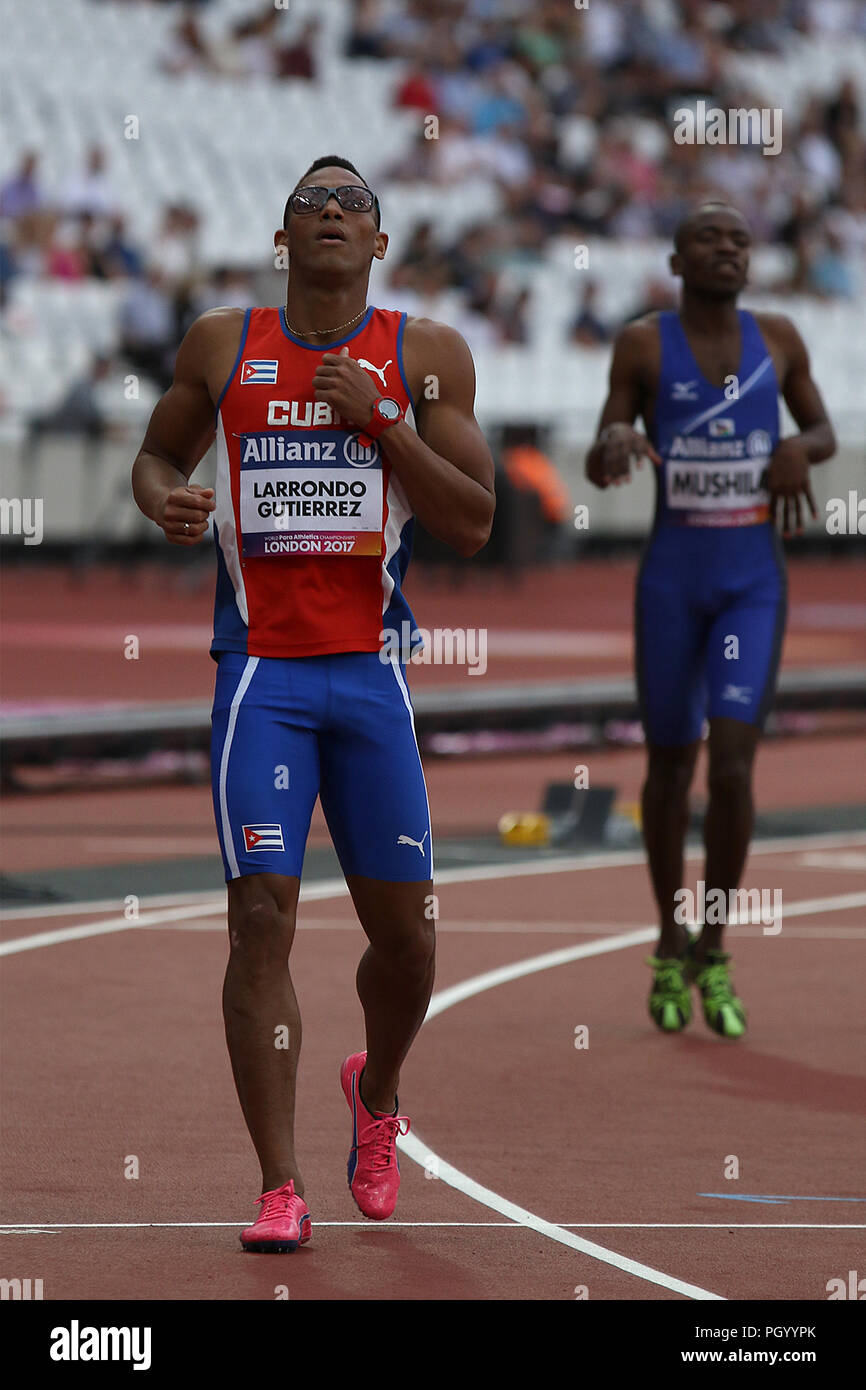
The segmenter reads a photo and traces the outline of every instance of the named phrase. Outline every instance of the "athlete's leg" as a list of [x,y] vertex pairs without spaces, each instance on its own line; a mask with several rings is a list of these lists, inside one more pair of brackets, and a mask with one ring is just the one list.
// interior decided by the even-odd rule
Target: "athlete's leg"
[[310,712],[324,702],[321,670],[312,662],[258,659],[225,652],[220,658],[213,712],[212,760],[214,805],[228,888],[229,955],[223,991],[225,1032],[240,1103],[262,1170],[263,1191],[272,1191],[293,1178],[297,1194],[304,1192],[294,1150],[293,1128],[295,1083],[301,1040],[301,1023],[287,962],[294,934],[301,868],[319,777],[317,737]]
[[[758,727],[726,716],[710,719],[708,787],[709,795],[704,825],[704,838],[706,853],[705,879],[707,898],[714,889],[723,890],[725,904],[729,901],[729,891],[738,887],[751,840],[754,818],[752,783],[754,759],[760,732]],[[707,951],[721,949],[725,920],[718,922],[705,922],[695,949],[696,960],[705,960]],[[711,915],[726,918],[725,913]]]
[[320,741],[321,801],[358,915],[370,943],[358,967],[357,985],[365,1017],[368,1055],[362,1085],[363,1103],[376,1112],[393,1112],[401,1065],[422,1022],[433,986],[435,919],[429,809],[408,691],[401,666],[367,652],[333,658],[332,715],[327,733]]
[[305,1191],[294,1149],[294,1117],[296,1076],[301,1044],[301,1022],[296,996],[287,964],[295,929],[300,878],[266,873],[237,878],[228,884],[228,920],[230,947],[222,998],[226,1038],[240,1105],[262,1169],[262,1191],[271,1191],[293,1178],[297,1195]]
[[400,1068],[423,1021],[433,988],[435,963],[435,924],[431,914],[433,882],[397,883],[352,876],[347,879],[359,920],[370,942],[361,959],[357,973],[357,987],[365,1018],[367,1060],[360,1086],[363,1103],[373,1112],[390,1113],[395,1110]]
[[689,792],[700,742],[696,740],[688,744],[670,747],[649,744],[647,776],[642,791],[642,823],[651,879],[660,917],[660,935],[656,956],[661,959],[682,955],[688,939],[687,927],[675,920],[676,894],[682,887],[684,875],[684,847],[689,815]]
[[[754,818],[752,786],[754,760],[761,729],[775,689],[786,616],[786,584],[776,536],[769,533],[761,537],[752,576],[748,584],[715,619],[707,644],[707,672],[710,731],[709,746],[708,805],[704,829],[706,853],[705,881],[708,896],[712,889],[722,890],[728,903],[728,893],[739,885],[752,834]],[[704,959],[707,951],[720,950],[725,922],[706,922],[696,949],[697,959]]]
[[635,653],[637,685],[648,753],[647,777],[642,790],[642,823],[651,879],[660,917],[659,959],[681,956],[689,938],[685,926],[675,921],[676,894],[683,886],[684,844],[688,825],[689,793],[699,746],[707,692],[702,669],[708,623],[694,601],[695,576],[684,566],[675,548],[678,539],[658,534],[648,549],[638,581],[635,611]]

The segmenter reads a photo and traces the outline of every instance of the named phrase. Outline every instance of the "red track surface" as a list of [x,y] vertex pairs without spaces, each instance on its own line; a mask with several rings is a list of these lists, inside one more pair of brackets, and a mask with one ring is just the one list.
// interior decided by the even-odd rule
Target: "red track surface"
[[[359,1044],[362,1017],[351,985],[361,937],[345,898],[305,905],[293,965],[306,1025],[297,1116],[315,1240],[297,1255],[269,1259],[241,1254],[236,1232],[250,1213],[257,1175],[225,1060],[218,1002],[225,950],[218,909],[203,907],[204,916],[26,951],[5,961],[5,1219],[9,1222],[227,1222],[190,1229],[80,1230],[3,1238],[2,1264],[44,1279],[45,1298],[262,1298],[286,1282],[292,1298],[571,1298],[581,1284],[593,1299],[676,1297],[670,1290],[569,1249],[525,1227],[474,1225],[503,1218],[405,1160],[398,1221],[468,1224],[433,1227],[359,1224],[344,1181],[349,1119],[336,1079],[339,1060]],[[824,1298],[826,1281],[856,1267],[863,1242],[862,1204],[803,1201],[770,1206],[698,1195],[704,1193],[853,1197],[859,1195],[857,1153],[865,1087],[856,1075],[852,1029],[860,1017],[863,910],[815,911],[787,919],[779,936],[734,927],[741,990],[753,1009],[752,1033],[743,1045],[721,1043],[697,1019],[686,1036],[656,1035],[642,1009],[647,980],[640,946],[581,960],[491,988],[427,1023],[405,1068],[401,1102],[441,1159],[549,1222],[569,1224],[583,1238],[727,1298]],[[637,865],[442,886],[438,989],[507,963],[649,922],[645,870]],[[863,888],[863,871],[805,868],[801,850],[754,858],[746,884],[782,888],[786,904]],[[55,920],[6,923],[6,938],[67,924]],[[730,1154],[740,1160],[739,1182],[723,1178]],[[139,1158],[140,1178],[123,1178],[128,1155]],[[578,1024],[589,1027],[589,1048],[573,1046]],[[630,1223],[630,1229],[592,1229],[587,1223]]]
[[[345,1185],[349,1119],[336,1077],[340,1059],[362,1044],[361,1016],[352,981],[363,940],[345,896],[303,904],[293,967],[305,1022],[297,1125],[315,1233],[311,1245],[289,1257],[243,1256],[236,1235],[252,1214],[258,1173],[231,1082],[218,1005],[225,948],[220,904],[202,901],[199,917],[166,907],[158,923],[12,953],[3,965],[4,1221],[46,1233],[2,1235],[0,1275],[43,1278],[45,1298],[262,1299],[285,1283],[292,1298],[571,1299],[582,1285],[593,1299],[674,1299],[682,1294],[559,1243],[505,1217],[404,1157],[398,1223],[362,1223]],[[742,1045],[717,1040],[698,1017],[682,1037],[659,1036],[645,1014],[647,944],[590,955],[483,990],[427,1022],[405,1067],[400,1100],[426,1145],[462,1173],[545,1220],[652,1269],[731,1299],[825,1299],[827,1281],[862,1266],[865,1204],[814,1200],[863,1197],[857,1165],[864,1087],[858,1068],[866,864],[864,837],[842,836],[831,847],[803,845],[753,856],[743,884],[782,890],[786,916],[781,934],[732,927],[738,984],[751,1012],[751,1033]],[[5,699],[208,697],[214,667],[207,657],[172,645],[165,624],[207,626],[210,595],[174,589],[147,573],[133,591],[103,573],[72,590],[43,575],[7,577]],[[437,991],[497,967],[652,924],[646,868],[626,862],[522,876],[442,883]],[[201,787],[125,789],[7,799],[5,835],[9,870],[159,861],[214,849],[209,793]],[[631,568],[587,567],[530,579],[522,590],[413,590],[416,617],[426,625],[481,625],[518,634],[558,627],[621,640],[619,655],[491,659],[491,680],[627,670]],[[438,833],[489,832],[502,810],[535,808],[546,781],[566,779],[575,759],[567,755],[428,765],[430,795]],[[863,661],[862,568],[806,565],[794,569],[788,661]],[[863,739],[852,736],[767,745],[759,755],[757,797],[762,808],[854,802],[862,796]],[[637,795],[643,759],[638,751],[588,754],[593,783],[613,782],[627,801]],[[9,918],[1,925],[4,941],[109,918],[97,912]],[[173,1222],[222,1224],[52,1230],[37,1223]],[[140,662],[124,662],[121,641],[128,631],[143,637]],[[412,683],[466,678],[465,673],[419,667]],[[802,1199],[775,1206],[730,1198],[781,1193]],[[34,648],[14,647],[15,623],[30,631]],[[123,1177],[128,1155],[139,1159],[139,1179]],[[577,1026],[589,1028],[589,1048],[573,1046]],[[723,1176],[730,1155],[739,1158],[739,1180]]]
[[[94,569],[72,583],[61,570],[12,569],[4,576],[0,614],[6,659],[2,682],[4,702],[38,699],[111,699],[208,698],[212,691],[214,666],[207,653],[211,633],[213,576],[208,566],[191,588],[191,573],[144,569],[139,573]],[[428,572],[411,570],[406,590],[418,624],[427,628],[485,628],[488,632],[488,679],[495,681],[550,679],[625,673],[631,669],[631,621],[636,562],[595,562],[529,573],[520,583],[473,578],[457,588],[432,580]],[[783,661],[788,666],[866,662],[866,563],[793,561],[789,565],[790,617]],[[417,665],[410,671],[413,688],[450,681],[477,681],[462,667]],[[139,660],[124,658],[124,642],[131,633],[140,638]]]

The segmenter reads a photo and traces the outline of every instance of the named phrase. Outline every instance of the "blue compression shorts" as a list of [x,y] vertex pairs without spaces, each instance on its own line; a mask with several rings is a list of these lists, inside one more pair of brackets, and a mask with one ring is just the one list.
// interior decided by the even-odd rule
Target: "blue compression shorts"
[[432,879],[432,849],[428,802],[404,668],[394,660],[383,662],[377,653],[348,653],[288,659],[260,658],[225,651],[219,655],[212,720],[212,791],[226,880],[264,872],[300,877],[313,808],[318,794],[344,874],[383,880],[412,882]]
[[705,718],[729,717],[762,727],[773,696],[786,620],[786,579],[780,543],[772,524],[725,529],[660,526],[651,537],[641,565],[636,594],[635,629],[636,672],[641,711],[647,741],[658,746],[678,746],[700,739]]

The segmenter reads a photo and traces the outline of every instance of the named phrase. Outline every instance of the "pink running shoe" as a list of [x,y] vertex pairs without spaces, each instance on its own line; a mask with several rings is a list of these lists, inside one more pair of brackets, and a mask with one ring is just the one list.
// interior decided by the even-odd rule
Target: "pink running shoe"
[[349,1056],[342,1064],[340,1076],[343,1091],[352,1113],[353,1123],[352,1145],[347,1166],[348,1183],[353,1197],[362,1214],[373,1220],[386,1220],[395,1210],[400,1181],[396,1144],[397,1135],[409,1132],[410,1124],[408,1117],[397,1114],[386,1116],[370,1112],[360,1098],[359,1083],[366,1061],[366,1051]]
[[254,1224],[242,1231],[240,1238],[244,1251],[264,1253],[279,1253],[293,1251],[311,1239],[311,1218],[310,1213],[302,1197],[295,1195],[293,1179],[289,1181],[280,1188],[264,1193],[256,1200],[262,1209]]

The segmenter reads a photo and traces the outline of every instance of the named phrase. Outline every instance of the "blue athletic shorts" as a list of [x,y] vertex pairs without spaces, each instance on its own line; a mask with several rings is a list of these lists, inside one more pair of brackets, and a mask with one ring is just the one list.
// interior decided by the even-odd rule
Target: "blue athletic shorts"
[[737,528],[659,527],[649,540],[638,579],[635,618],[636,677],[646,740],[658,746],[678,746],[700,739],[704,720],[724,716],[762,727],[774,693],[786,620],[786,579],[781,546],[772,524]]
[[219,655],[212,720],[212,790],[226,880],[263,872],[300,877],[313,808],[318,794],[344,874],[394,881],[430,880],[433,872],[429,808],[404,668],[395,660],[381,661],[378,653],[346,653],[290,659],[260,658],[228,652]]

